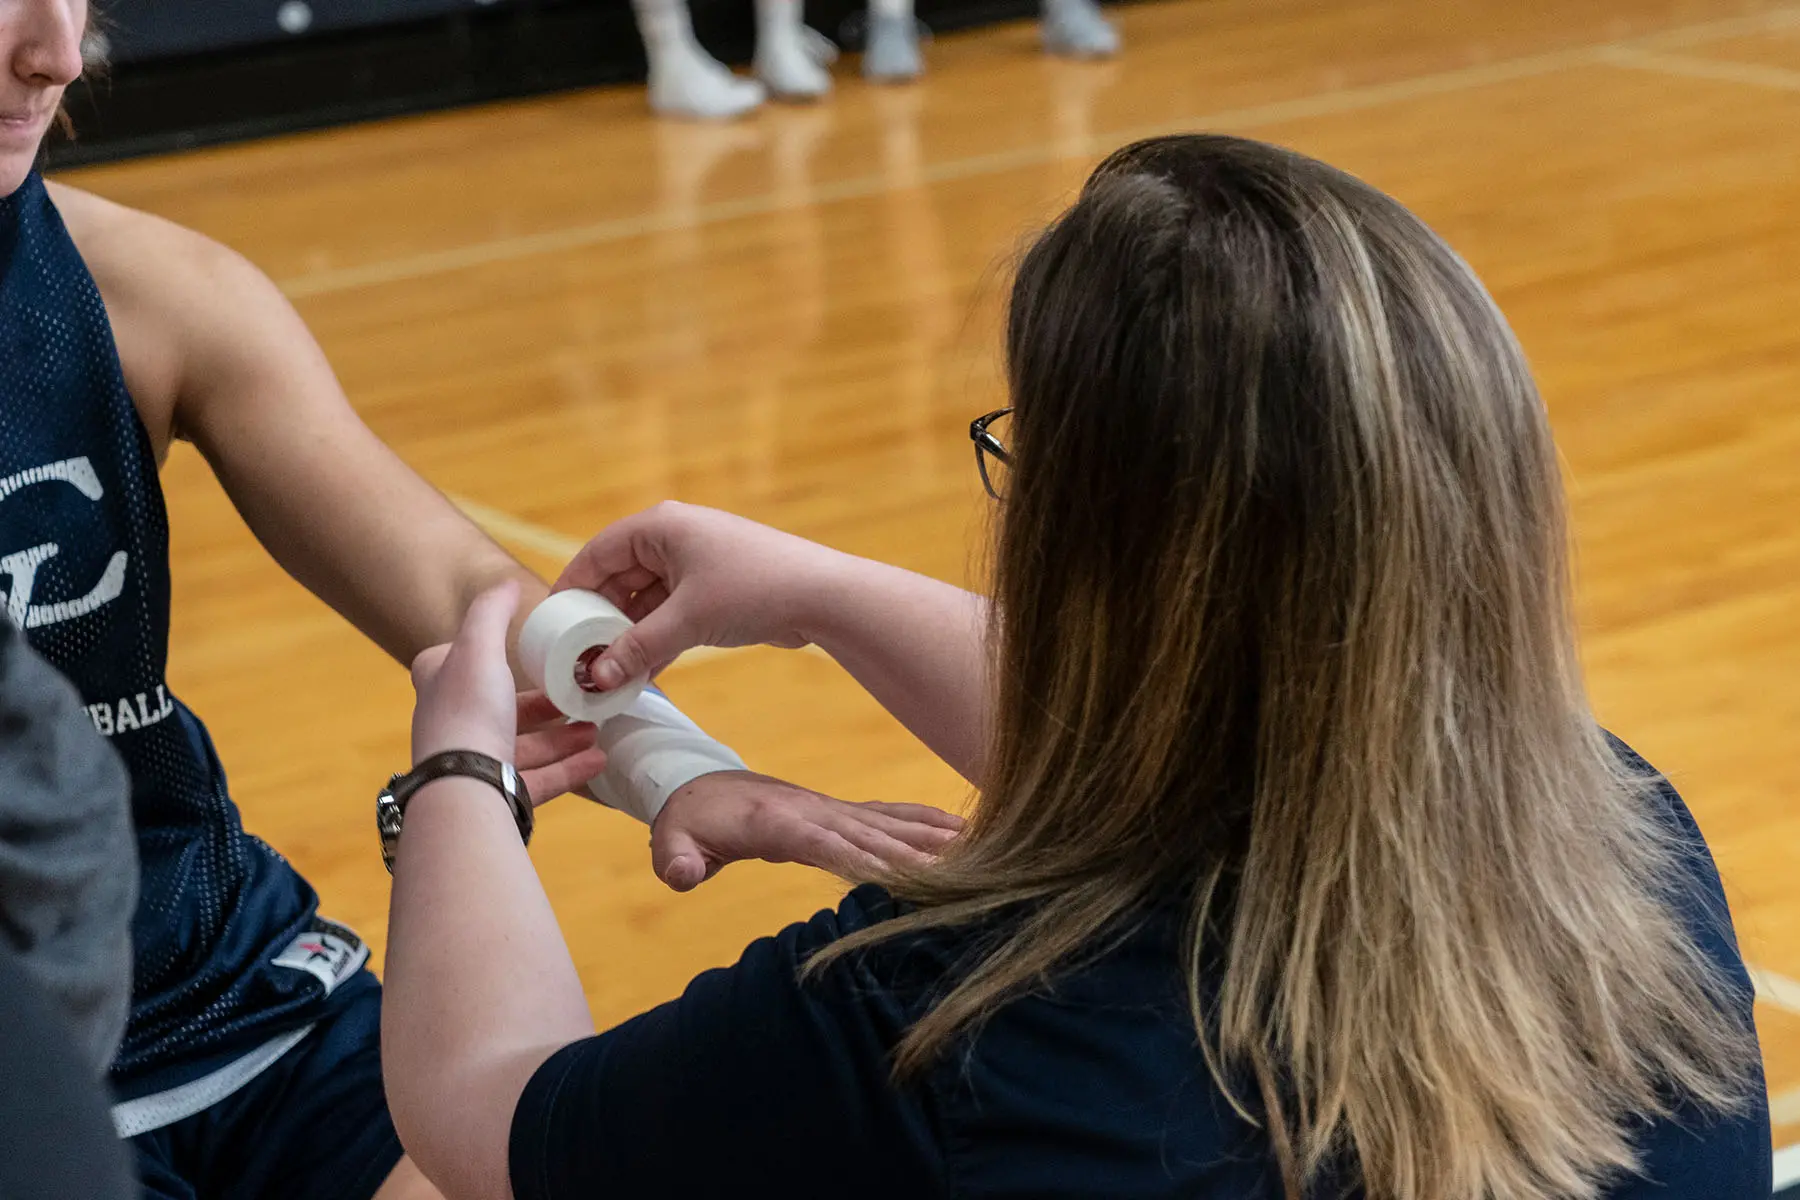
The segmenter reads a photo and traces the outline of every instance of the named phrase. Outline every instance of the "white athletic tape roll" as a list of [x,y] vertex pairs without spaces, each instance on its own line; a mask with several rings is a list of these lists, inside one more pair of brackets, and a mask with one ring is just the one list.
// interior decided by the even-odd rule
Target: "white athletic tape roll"
[[618,608],[596,593],[570,589],[551,595],[533,610],[519,633],[519,663],[532,682],[541,687],[560,711],[573,719],[600,724],[630,708],[645,688],[648,679],[638,678],[608,692],[590,692],[577,683],[578,667],[585,674],[584,656],[608,645],[633,624]]
[[609,754],[606,769],[589,784],[599,802],[652,824],[671,795],[682,786],[704,775],[729,770],[747,770],[744,761],[733,751],[709,736],[659,692],[644,692],[627,712],[611,719],[599,728],[598,745]]

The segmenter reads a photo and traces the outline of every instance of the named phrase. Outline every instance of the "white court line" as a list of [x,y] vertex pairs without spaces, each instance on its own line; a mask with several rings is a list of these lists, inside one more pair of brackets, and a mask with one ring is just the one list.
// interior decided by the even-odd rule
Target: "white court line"
[[1756,989],[1756,995],[1758,1000],[1792,1014],[1800,1015],[1800,981],[1796,981],[1778,973],[1751,965],[1749,970]]
[[1601,59],[1610,65],[1624,68],[1705,80],[1794,91],[1800,91],[1800,71],[1742,62],[1654,52],[1627,47],[1609,47],[1599,52]]
[[1800,1183],[1800,1144],[1777,1151],[1774,1156],[1774,1167],[1773,1178],[1775,1191]]
[[[1340,114],[1606,62],[1610,52],[1639,45],[1689,45],[1800,26],[1800,6],[1783,6],[1758,15],[1695,24],[1636,39],[1612,40],[1554,52],[1424,75],[1387,83],[1335,90],[1294,99],[1188,117],[1096,135],[1079,144],[1073,156],[1063,147],[1042,144],[937,163],[920,172],[924,183],[948,182],[1102,153],[1130,141],[1157,134],[1205,129],[1247,131],[1288,121]],[[419,255],[294,276],[280,283],[286,296],[296,299],[416,279],[524,258],[566,252],[664,231],[686,229],[804,207],[878,195],[892,187],[887,175],[866,175],[815,187],[796,197],[767,194],[702,206],[689,215],[646,213],[519,237],[501,238]]]
[[566,565],[581,550],[585,542],[517,517],[506,512],[457,495],[448,495],[453,504],[496,539],[551,556]]
[[[1781,974],[1752,966],[1750,970],[1759,1001],[1790,1013],[1800,1014],[1800,983]],[[1771,1095],[1769,1103],[1771,1123],[1776,1126],[1800,1124],[1800,1088],[1791,1088]],[[1800,1144],[1776,1152],[1774,1164],[1774,1187],[1776,1191],[1800,1183]]]
[[1800,8],[1791,5],[1773,8],[1760,13],[1677,28],[1619,43],[1639,46],[1647,49],[1672,50],[1742,37],[1800,29]]
[[1791,1088],[1778,1093],[1772,1093],[1770,1097],[1770,1113],[1772,1125],[1779,1126],[1800,1124],[1800,1088]]

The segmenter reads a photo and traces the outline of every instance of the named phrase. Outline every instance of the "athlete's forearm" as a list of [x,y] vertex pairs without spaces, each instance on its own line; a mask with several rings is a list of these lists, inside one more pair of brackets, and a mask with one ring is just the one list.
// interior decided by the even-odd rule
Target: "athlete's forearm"
[[251,530],[285,569],[401,663],[453,635],[474,595],[510,577],[524,585],[523,611],[540,599],[546,587],[379,439],[351,406],[322,350],[291,305],[254,266],[227,250],[169,226],[163,235],[181,241],[180,267],[163,271],[162,339],[179,349],[171,425],[200,449]]
[[[378,438],[351,407],[321,349],[290,305],[254,267],[219,246],[189,247],[206,262],[206,287],[192,289],[175,309],[192,317],[176,334],[184,349],[174,424],[200,448],[246,522],[283,568],[402,664],[409,664],[424,649],[451,640],[475,596],[511,578],[522,591],[507,645],[517,685],[532,686],[517,666],[516,645],[519,627],[548,590],[543,581],[512,557]],[[732,755],[721,755],[717,764],[702,762],[663,772],[654,788],[642,780],[619,783],[631,812],[657,809],[666,795],[706,771],[741,766]]]
[[282,482],[221,461],[215,466],[248,524],[284,569],[400,663],[406,666],[420,651],[450,639],[473,597],[507,579],[519,580],[523,593],[518,625],[547,591],[547,584],[494,543],[463,514],[395,458],[389,465],[389,480],[381,492],[330,497],[306,514],[292,510],[292,499],[281,491]]
[[404,665],[422,650],[452,637],[469,602],[486,587],[519,576],[541,593],[544,586],[367,430],[345,404],[335,430],[311,440],[298,440],[291,429],[263,427],[252,404],[241,404],[191,434],[247,524],[281,567]]
[[382,1058],[389,1105],[405,1149],[448,1200],[505,1200],[512,1195],[507,1172],[509,1131],[516,1103],[534,1072],[556,1049],[595,1032],[582,987],[553,914],[502,798],[486,784],[455,777],[427,785],[409,804],[396,866],[391,905],[382,1026]]

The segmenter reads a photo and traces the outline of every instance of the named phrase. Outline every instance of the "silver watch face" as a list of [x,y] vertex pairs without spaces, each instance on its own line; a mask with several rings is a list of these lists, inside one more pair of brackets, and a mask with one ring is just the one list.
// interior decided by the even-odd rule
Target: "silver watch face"
[[[384,862],[389,872],[393,870],[403,823],[405,802],[424,784],[449,774],[464,775],[492,786],[495,781],[492,775],[469,770],[466,763],[454,762],[446,769],[427,770],[422,777],[416,767],[414,772],[394,775],[377,796],[376,815],[377,827]],[[499,785],[518,825],[521,838],[528,845],[534,822],[523,780],[512,763],[498,762]],[[448,752],[437,758],[474,759],[495,762],[490,756],[464,752]]]
[[384,864],[392,872],[403,820],[402,808],[389,789],[385,787],[377,796],[376,821]]

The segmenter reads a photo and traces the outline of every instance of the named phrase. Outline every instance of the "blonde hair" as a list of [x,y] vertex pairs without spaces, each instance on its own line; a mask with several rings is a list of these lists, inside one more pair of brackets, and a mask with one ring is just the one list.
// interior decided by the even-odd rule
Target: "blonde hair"
[[820,963],[911,931],[978,923],[990,932],[967,967],[897,1047],[897,1071],[916,1074],[1002,1006],[1123,937],[1152,901],[1185,896],[1190,915],[1184,970],[1204,1061],[1243,1115],[1264,1125],[1291,1199],[1348,1163],[1371,1200],[1575,1200],[1638,1166],[1633,1129],[1685,1099],[1719,1112],[1743,1105],[1757,1052],[1741,1006],[1675,911],[1685,848],[1652,778],[1627,767],[1590,714],[1575,648],[1561,485],[1545,413],[1512,333],[1469,268],[1402,206],[1359,181],[1300,155],[1236,138],[1189,136],[1141,142],[1111,156],[1020,262],[1008,322],[1011,466],[995,553],[995,728],[980,805],[963,840],[932,869],[892,882],[916,910],[834,946]]

